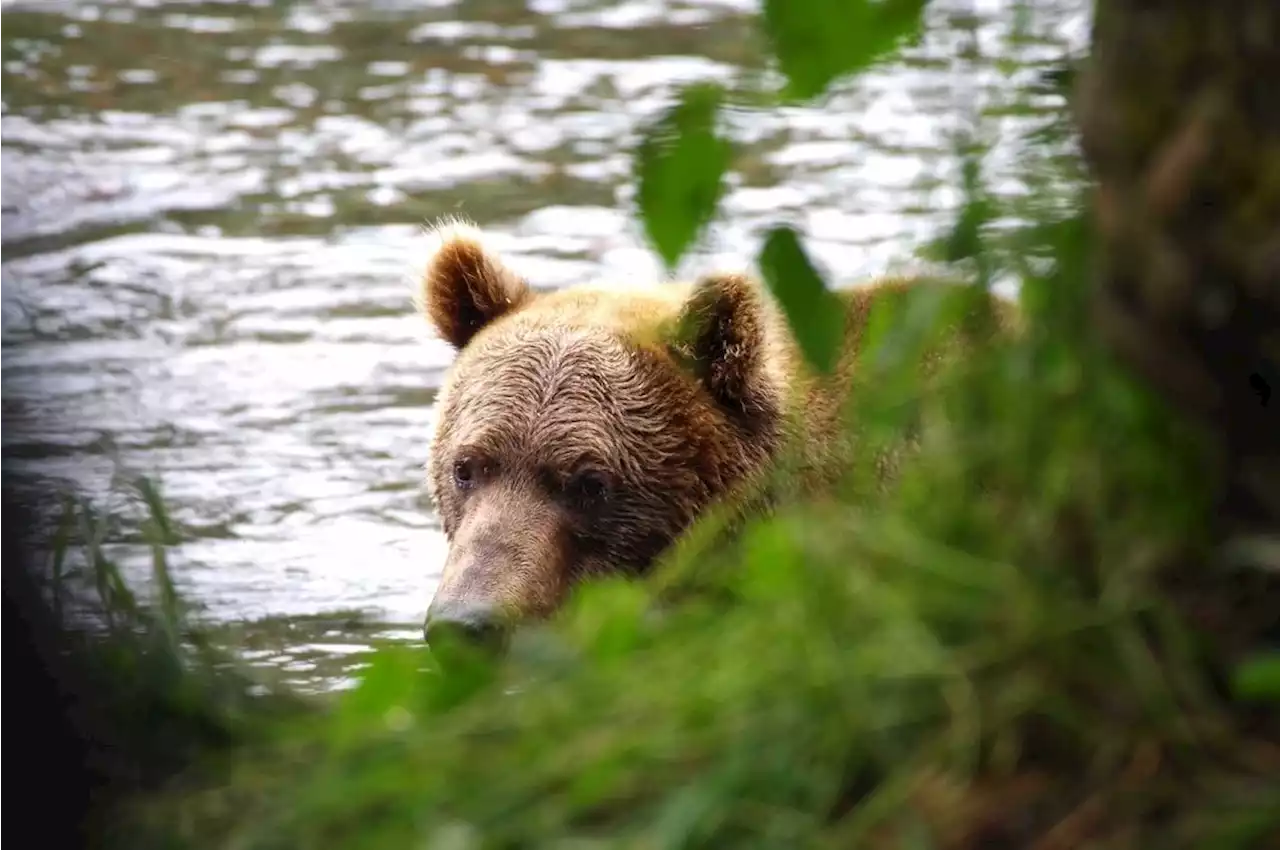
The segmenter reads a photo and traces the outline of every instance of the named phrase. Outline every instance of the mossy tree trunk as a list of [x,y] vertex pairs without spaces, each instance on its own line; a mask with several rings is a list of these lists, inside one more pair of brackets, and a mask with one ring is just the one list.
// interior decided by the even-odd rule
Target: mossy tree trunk
[[1165,587],[1216,646],[1220,661],[1228,666],[1278,638],[1275,612],[1280,609],[1280,296],[1280,3],[1270,0],[1113,0],[1097,4],[1091,57],[1075,92],[1082,146],[1096,182],[1093,211],[1101,239],[1094,315],[1103,341],[1180,412],[1203,424],[1213,447],[1219,482],[1217,528],[1221,545],[1216,563],[1169,565]]
[[1224,516],[1235,531],[1280,530],[1280,3],[1268,0],[1113,0],[1097,4],[1092,55],[1077,92],[1082,145],[1097,182],[1094,209],[1103,244],[1096,313],[1101,333],[1114,350],[1178,408],[1205,423],[1220,448],[1224,476]]

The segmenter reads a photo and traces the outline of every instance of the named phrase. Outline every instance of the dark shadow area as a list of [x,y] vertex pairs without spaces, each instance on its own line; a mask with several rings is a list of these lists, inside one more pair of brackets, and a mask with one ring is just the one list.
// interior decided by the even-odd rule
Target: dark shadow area
[[86,829],[92,800],[108,787],[109,771],[99,762],[104,743],[102,729],[94,723],[95,703],[82,663],[42,597],[32,574],[33,547],[29,536],[34,513],[15,495],[6,480],[3,495],[4,640],[6,676],[10,698],[8,733],[11,742],[6,759],[9,791],[4,795],[12,835],[39,836],[41,845],[58,848],[87,846]]

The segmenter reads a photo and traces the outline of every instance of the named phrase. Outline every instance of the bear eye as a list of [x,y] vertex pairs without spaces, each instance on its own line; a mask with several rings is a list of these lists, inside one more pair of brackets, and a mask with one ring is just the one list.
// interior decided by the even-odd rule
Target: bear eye
[[591,505],[607,500],[612,488],[610,479],[604,473],[592,470],[578,473],[571,478],[566,488],[569,495],[576,501],[585,505]]
[[487,462],[475,457],[469,456],[456,460],[453,466],[453,474],[455,485],[460,489],[466,490],[475,486],[483,476],[487,475],[489,471],[489,466]]

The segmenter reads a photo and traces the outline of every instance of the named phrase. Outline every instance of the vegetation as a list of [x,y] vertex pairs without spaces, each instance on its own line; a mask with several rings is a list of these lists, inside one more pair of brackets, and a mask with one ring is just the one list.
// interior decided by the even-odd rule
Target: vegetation
[[[377,651],[361,685],[323,710],[288,699],[246,700],[243,680],[194,651],[163,568],[164,506],[151,497],[160,605],[154,615],[136,603],[97,555],[104,607],[127,617],[108,640],[87,642],[105,673],[96,687],[134,700],[125,714],[188,719],[152,753],[167,780],[131,794],[106,812],[105,844],[145,847],[1025,847],[1260,847],[1280,834],[1280,662],[1272,649],[1280,600],[1275,502],[1240,512],[1236,430],[1260,425],[1232,389],[1237,419],[1221,426],[1211,406],[1192,421],[1177,397],[1135,375],[1097,336],[1092,294],[1156,260],[1119,252],[1136,244],[1083,185],[1071,206],[1012,231],[994,232],[995,203],[982,192],[980,155],[966,151],[967,204],[938,252],[980,288],[1002,275],[1016,276],[1029,332],[951,365],[925,396],[915,366],[935,334],[969,307],[970,287],[878,314],[849,422],[861,448],[836,499],[796,503],[725,542],[709,516],[649,582],[603,581],[586,588],[556,623],[522,632],[505,664],[477,660],[441,676],[426,650],[398,645]],[[658,126],[637,157],[641,217],[663,258],[672,265],[713,217],[731,155],[714,119],[731,94],[698,86]],[[766,1],[764,19],[792,98],[816,95],[832,80],[870,65],[920,26],[921,2]],[[1195,19],[1217,39],[1135,43],[1148,54],[1114,61],[1138,3],[1111,3],[1094,39],[1108,49],[1091,71],[1095,97],[1107,101],[1110,71],[1133,76],[1111,109],[1142,109],[1131,93],[1171,85],[1159,72],[1183,61],[1208,78],[1242,26],[1209,27],[1230,17],[1275,22],[1262,0],[1216,11],[1187,0],[1146,17],[1151,27]],[[760,263],[816,365],[830,358],[822,281],[793,232],[781,228],[766,237]],[[1260,222],[1280,222],[1275,179],[1254,189],[1223,182],[1244,207],[1197,208],[1199,228],[1230,220],[1244,254],[1266,245]],[[1230,381],[1243,363],[1266,385],[1266,326],[1239,325],[1226,362],[1193,333],[1185,360],[1202,353],[1207,380]],[[1101,178],[1129,191],[1148,156],[1121,155],[1127,126],[1152,148],[1179,116],[1162,110],[1116,124]],[[1191,291],[1227,262],[1194,239],[1167,244],[1188,219],[1145,219]],[[1227,141],[1254,137],[1255,173],[1275,177],[1280,149],[1249,112],[1224,110]],[[910,427],[920,443],[888,488],[870,487],[873,455]],[[1239,264],[1209,280],[1274,305],[1275,272]],[[857,39],[821,25],[858,9]],[[1233,104],[1240,73],[1220,79],[1219,103]],[[1274,445],[1250,430],[1249,457],[1264,458]]]

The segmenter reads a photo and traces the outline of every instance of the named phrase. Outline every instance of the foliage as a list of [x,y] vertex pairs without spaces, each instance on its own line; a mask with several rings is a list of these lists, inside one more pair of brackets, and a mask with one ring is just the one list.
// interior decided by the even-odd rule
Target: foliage
[[[181,766],[228,745],[258,737],[263,720],[304,711],[304,701],[280,689],[264,689],[260,677],[247,676],[230,653],[212,644],[193,620],[173,586],[166,549],[178,539],[157,485],[144,477],[133,484],[136,498],[147,514],[139,530],[152,551],[152,585],[157,599],[148,604],[136,598],[115,562],[104,553],[105,519],[85,500],[66,498],[53,542],[50,595],[53,609],[64,621],[80,624],[68,632],[91,692],[98,696],[93,708],[99,715],[90,719],[104,739],[102,756],[111,762],[108,772],[123,772],[122,781],[147,785],[164,779]],[[88,610],[101,616],[98,622],[86,623],[77,616],[86,603],[76,598],[78,588],[63,568],[72,546],[79,544],[96,595]]]
[[[176,783],[117,812],[118,842],[128,847],[389,847],[1000,846],[1255,847],[1280,829],[1280,754],[1274,717],[1255,710],[1276,695],[1276,656],[1235,657],[1223,648],[1256,641],[1258,609],[1241,608],[1232,638],[1197,627],[1168,582],[1180,570],[1212,561],[1211,472],[1203,442],[1094,345],[1085,308],[1093,257],[1092,223],[1081,215],[1033,223],[991,246],[985,224],[993,214],[976,163],[966,168],[967,203],[943,249],[982,286],[1001,271],[1018,275],[1027,332],[949,365],[930,393],[921,393],[916,368],[925,345],[956,315],[950,303],[921,297],[875,319],[864,380],[850,412],[861,446],[869,450],[910,421],[918,429],[918,450],[905,460],[891,486],[867,495],[855,463],[848,486],[827,504],[797,502],[729,539],[696,531],[650,584],[608,580],[585,587],[558,622],[521,632],[508,661],[441,676],[423,649],[399,646],[378,651],[360,686],[327,711],[296,713],[261,737],[245,736],[215,777]],[[687,94],[639,154],[640,210],[657,251],[673,266],[711,218],[727,161],[726,144],[713,134],[716,94],[701,88]],[[765,20],[794,93],[816,93],[839,74],[865,67],[917,24],[920,3],[767,3]],[[766,241],[759,262],[811,360],[829,364],[833,338],[823,314],[828,293],[793,232],[779,228]],[[134,619],[145,616],[109,570],[101,583],[104,603]],[[180,614],[174,593],[163,592],[166,626],[152,629],[172,655]],[[1222,593],[1269,584],[1243,568],[1217,577]],[[158,552],[168,534],[161,500],[152,498]],[[689,590],[670,605],[655,604],[654,590]],[[836,25],[824,6],[840,6],[857,25]],[[220,718],[241,710],[200,703]]]
[[842,307],[834,294],[827,290],[821,277],[805,255],[795,232],[788,228],[777,228],[770,232],[761,251],[760,262],[764,279],[793,325],[796,337],[808,361],[821,372],[829,372],[834,368],[843,337]]
[[832,83],[841,77],[864,69],[893,49],[901,39],[919,32],[925,0],[805,0],[764,0],[763,11],[765,28],[787,83],[786,93],[793,98],[806,99],[820,94]]
[[638,200],[646,233],[668,267],[672,267],[710,220],[723,192],[723,179],[728,166],[729,144],[716,135],[715,122],[722,92],[714,86],[701,84],[685,89],[676,105],[658,121],[641,143],[637,155]]

